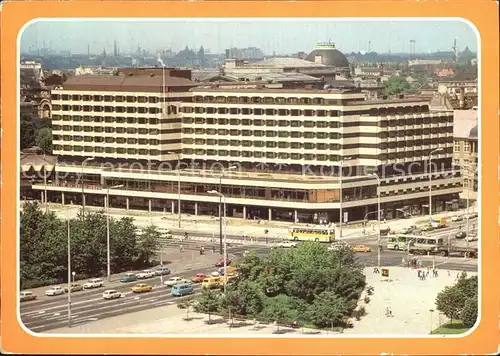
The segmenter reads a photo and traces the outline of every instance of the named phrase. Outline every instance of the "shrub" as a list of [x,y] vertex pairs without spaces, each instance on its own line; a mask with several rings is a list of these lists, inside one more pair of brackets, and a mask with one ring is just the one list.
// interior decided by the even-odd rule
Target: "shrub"
[[364,297],[364,301],[367,305],[370,301],[370,298],[367,296]]
[[474,296],[469,298],[465,301],[465,305],[463,309],[461,314],[461,318],[462,322],[465,327],[469,328],[473,327],[477,320],[478,314],[478,296],[476,295]]

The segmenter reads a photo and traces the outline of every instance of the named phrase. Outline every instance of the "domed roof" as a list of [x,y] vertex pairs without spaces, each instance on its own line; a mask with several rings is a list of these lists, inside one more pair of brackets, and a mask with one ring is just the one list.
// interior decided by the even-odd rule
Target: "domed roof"
[[476,125],[470,130],[469,134],[469,138],[478,138],[478,125]]
[[344,54],[335,48],[335,45],[331,42],[324,43],[319,43],[314,51],[311,52],[306,58],[307,61],[316,62],[316,56],[321,56],[319,63],[327,66],[342,67],[349,67],[348,61]]

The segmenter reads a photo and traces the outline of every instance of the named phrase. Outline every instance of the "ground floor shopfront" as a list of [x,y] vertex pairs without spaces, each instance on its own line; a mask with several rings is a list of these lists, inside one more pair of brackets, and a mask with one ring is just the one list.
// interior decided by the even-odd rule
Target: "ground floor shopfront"
[[[226,215],[229,217],[247,219],[259,219],[273,221],[283,221],[307,223],[339,223],[340,209],[340,203],[331,203],[326,209],[322,203],[310,204],[306,207],[301,207],[299,203],[290,202],[287,206],[279,206],[281,201],[270,201],[262,200],[250,201],[246,199],[247,203],[235,203],[233,199],[226,203]],[[85,186],[83,194],[81,188],[68,189],[58,192],[56,187],[50,187],[35,186],[31,194],[22,198],[35,199],[43,201],[46,192],[48,201],[65,205],[82,205],[83,198],[86,206],[102,207],[106,206],[107,189],[94,186]],[[109,198],[109,204],[111,208],[160,212],[167,214],[178,214],[179,200],[177,196],[173,195],[169,198],[138,196],[137,191],[122,194],[118,191],[111,191]],[[429,196],[423,196],[412,199],[408,194],[407,198],[394,196],[394,201],[381,201],[381,209],[386,220],[428,214]],[[204,195],[191,197],[183,195],[180,202],[180,209],[183,214],[218,216],[220,211],[220,198]],[[350,222],[376,219],[377,199],[366,199],[366,203],[350,201],[343,203],[342,210],[345,219]],[[435,214],[459,209],[458,191],[454,193],[449,191],[445,194],[437,195],[441,192],[434,192],[432,211]]]

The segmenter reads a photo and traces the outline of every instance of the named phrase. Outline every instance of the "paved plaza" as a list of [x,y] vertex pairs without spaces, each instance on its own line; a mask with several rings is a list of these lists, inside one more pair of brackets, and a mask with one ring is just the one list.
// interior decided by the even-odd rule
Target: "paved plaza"
[[[344,334],[355,334],[386,335],[403,334],[426,335],[447,320],[435,310],[435,297],[446,285],[451,285],[455,282],[457,275],[456,271],[439,270],[439,276],[435,279],[432,274],[424,281],[417,279],[417,270],[400,267],[391,267],[389,271],[389,279],[384,278],[379,274],[374,274],[372,268],[366,268],[367,284],[374,287],[374,292],[368,304],[361,303],[365,306],[366,314],[358,321],[354,321],[354,328],[345,330]],[[119,316],[75,326],[70,329],[66,328],[53,330],[49,333],[76,333],[139,334],[207,334],[217,335],[232,334],[242,334],[246,336],[267,334],[271,335],[277,328],[272,325],[260,325],[256,328],[252,323],[240,324],[231,328],[226,324],[220,323],[209,325],[205,323],[207,316],[195,313],[190,313],[191,321],[183,320],[187,312],[178,308],[172,301],[172,305]],[[305,329],[305,334],[316,335],[334,334],[330,332]],[[302,335],[302,331],[285,328],[285,335],[291,336],[295,334]],[[385,313],[386,307],[390,307],[393,317],[387,317]]]

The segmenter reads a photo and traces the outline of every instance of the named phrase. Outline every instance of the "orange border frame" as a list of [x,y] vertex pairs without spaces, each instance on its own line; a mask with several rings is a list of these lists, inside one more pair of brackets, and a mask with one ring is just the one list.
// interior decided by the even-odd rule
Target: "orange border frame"
[[[171,2],[159,1],[141,2],[125,1],[76,1],[69,2],[43,1],[5,3],[1,9],[1,79],[3,139],[1,143],[3,184],[1,191],[2,235],[1,255],[2,279],[2,350],[15,353],[107,353],[176,354],[283,355],[378,354],[385,352],[396,354],[438,354],[496,354],[499,340],[498,325],[500,285],[498,281],[500,255],[498,245],[498,150],[490,149],[494,145],[499,148],[498,110],[499,106],[498,61],[499,46],[498,25],[498,5],[492,0],[450,0],[446,2],[373,1],[298,1],[294,2],[276,1],[247,1]],[[197,342],[188,342],[181,338],[172,339],[128,338],[34,337],[24,332],[17,320],[17,292],[15,288],[17,264],[15,251],[17,234],[16,228],[17,170],[19,157],[17,147],[17,63],[16,49],[18,32],[25,23],[34,18],[47,17],[217,17],[341,17],[461,17],[469,20],[478,28],[481,38],[482,140],[481,144],[482,160],[482,196],[482,267],[482,300],[481,321],[474,333],[459,339],[362,338],[302,339],[297,338],[279,339],[245,339],[225,338],[201,339]]]

